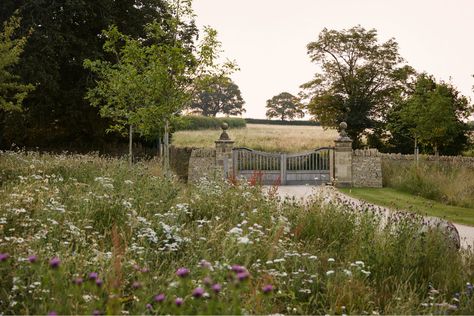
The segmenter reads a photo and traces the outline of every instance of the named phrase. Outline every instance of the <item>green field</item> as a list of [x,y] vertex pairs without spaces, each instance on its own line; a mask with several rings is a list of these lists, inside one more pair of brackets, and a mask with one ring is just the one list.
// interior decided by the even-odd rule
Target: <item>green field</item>
[[[334,140],[338,134],[336,130],[325,130],[319,126],[300,126],[278,125],[252,124],[247,124],[247,128],[231,129],[227,130],[229,135],[237,147],[246,147],[257,150],[276,152],[295,152],[312,150],[319,147],[330,146],[334,146]],[[220,130],[209,129],[207,130],[185,131],[179,131],[173,134],[172,144],[179,147],[215,147],[215,141],[219,138]]]
[[423,215],[433,216],[446,219],[458,223],[474,226],[474,209],[444,204],[418,196],[413,195],[390,188],[347,188],[340,190],[344,193],[355,198],[369,202],[374,204],[388,207],[394,209],[401,209],[414,212]]

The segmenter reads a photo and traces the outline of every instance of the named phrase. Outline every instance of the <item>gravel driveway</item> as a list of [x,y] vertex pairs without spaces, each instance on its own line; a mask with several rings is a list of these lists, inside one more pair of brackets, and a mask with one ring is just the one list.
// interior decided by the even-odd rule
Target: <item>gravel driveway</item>
[[[344,200],[350,204],[361,205],[370,205],[378,208],[379,210],[388,214],[393,211],[388,208],[374,205],[356,199],[346,195],[339,191],[331,187],[303,185],[296,185],[294,186],[280,186],[278,189],[278,193],[280,197],[285,198],[285,197],[292,198],[306,202],[314,195],[330,198],[334,200]],[[458,231],[462,248],[468,249],[473,247],[474,243],[474,227],[453,223],[452,223],[457,230]],[[428,222],[435,218],[427,218]]]

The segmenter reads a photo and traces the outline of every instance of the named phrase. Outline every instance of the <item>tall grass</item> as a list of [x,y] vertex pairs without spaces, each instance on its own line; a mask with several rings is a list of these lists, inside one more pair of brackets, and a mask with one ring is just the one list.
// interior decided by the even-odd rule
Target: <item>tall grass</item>
[[[235,147],[246,147],[257,150],[276,152],[291,152],[308,151],[320,147],[333,146],[338,134],[336,130],[325,130],[319,126],[293,126],[275,125],[247,124],[246,128],[232,129],[228,129],[228,134],[235,143]],[[180,147],[215,147],[215,141],[219,138],[220,132],[215,130],[211,130],[188,131],[182,131],[176,132],[173,136],[173,145]]]
[[392,187],[406,192],[418,195],[444,203],[452,205],[467,207],[474,207],[474,169],[459,165],[455,165],[432,162],[425,162],[421,161],[418,165],[410,162],[388,161],[383,161],[383,176],[384,186]]
[[273,196],[263,195],[260,187],[202,180],[195,186],[185,186],[162,176],[153,163],[138,164],[130,168],[125,161],[88,156],[54,156],[31,153],[0,153],[0,310],[6,314],[89,314],[94,313],[129,314],[361,314],[386,313],[393,314],[474,313],[472,286],[465,283],[474,281],[473,254],[454,250],[437,231],[420,232],[420,224],[407,217],[387,229],[380,229],[378,216],[367,213],[357,214],[349,209],[316,203],[305,206],[290,200],[280,202]]

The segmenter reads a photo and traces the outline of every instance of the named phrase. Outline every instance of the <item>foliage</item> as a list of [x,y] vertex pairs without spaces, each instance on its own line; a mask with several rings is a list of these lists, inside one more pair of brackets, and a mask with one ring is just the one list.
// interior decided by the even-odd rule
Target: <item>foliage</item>
[[[160,38],[164,32],[158,23],[153,23],[146,26],[148,33],[145,39],[135,40],[119,32],[117,27],[112,27],[103,32],[105,39],[104,50],[108,53],[115,55],[118,60],[114,63],[102,60],[85,60],[84,66],[98,75],[97,86],[89,90],[86,96],[93,106],[99,106],[101,115],[112,119],[115,124],[111,128],[120,132],[131,125],[144,136],[156,136],[158,128],[164,125],[164,121],[178,111],[186,99],[184,85],[188,78],[188,73],[192,70],[187,66],[195,63],[194,57],[179,43],[171,45],[160,43]],[[143,42],[154,42],[159,44],[147,45]]]
[[[244,184],[234,185],[204,180],[192,187],[184,187],[160,175],[153,164],[137,164],[129,168],[125,161],[86,156],[58,156],[4,152],[0,157],[1,182],[0,207],[0,309],[7,314],[86,314],[97,313],[120,314],[365,314],[437,314],[452,313],[469,314],[474,311],[472,283],[474,276],[472,253],[451,249],[436,230],[420,232],[419,222],[410,217],[394,219],[392,226],[380,230],[378,216],[370,210],[359,213],[343,207],[322,206],[317,202],[304,206],[289,200],[279,204],[275,198],[261,195],[261,188]],[[182,304],[177,304],[177,298],[183,298]]]
[[246,118],[245,121],[249,124],[257,124],[278,125],[282,125],[303,126],[320,126],[320,123],[316,121],[303,120],[293,121],[269,120],[271,119],[260,119]]
[[[473,112],[473,107],[465,96],[461,95],[459,91],[450,84],[442,82],[438,84],[434,78],[425,74],[421,74],[417,79],[413,93],[408,98],[393,109],[388,121],[388,126],[395,143],[416,139],[424,146],[426,152],[429,150],[439,151],[443,154],[459,154],[467,146],[469,138],[468,137],[469,127],[466,121]],[[404,140],[396,140],[401,137]]]
[[305,90],[303,95],[308,101],[307,107],[309,111],[325,127],[337,127],[341,121],[347,122],[348,126],[347,130],[349,137],[353,139],[353,147],[361,147],[361,139],[366,129],[379,129],[383,123],[386,112],[407,88],[407,81],[414,72],[412,68],[402,64],[403,60],[398,53],[398,44],[393,38],[383,43],[378,42],[376,29],[367,30],[360,26],[341,31],[324,29],[320,34],[317,41],[309,43],[307,47],[311,61],[320,64],[322,72],[316,73],[314,79],[300,86]]
[[[121,137],[104,134],[111,120],[101,118],[97,108],[92,107],[84,98],[86,92],[94,83],[94,78],[88,70],[83,68],[84,59],[103,59],[107,56],[102,49],[105,39],[100,36],[102,30],[106,29],[111,25],[116,25],[120,31],[135,39],[147,36],[142,26],[156,20],[166,31],[162,41],[169,43],[177,36],[186,42],[186,48],[192,49],[197,31],[194,21],[181,19],[178,27],[166,24],[172,14],[172,3],[177,1],[151,0],[132,1],[95,0],[74,1],[1,0],[0,5],[0,22],[5,22],[17,9],[22,19],[18,33],[21,38],[34,29],[24,49],[22,60],[15,68],[23,82],[30,82],[36,84],[36,89],[24,102],[25,111],[8,115],[6,120],[5,137],[7,144],[15,143],[20,146],[61,149],[72,144],[82,147],[100,148],[102,145],[122,141]],[[178,30],[178,34],[174,34],[171,30]]]
[[242,128],[246,127],[246,122],[243,118],[226,117],[218,118],[214,117],[210,117],[195,115],[189,115],[180,117],[177,123],[176,130],[192,130],[215,129],[220,129],[224,121],[229,125],[229,128]]
[[194,112],[199,113],[205,116],[211,116],[215,117],[218,113],[229,115],[240,115],[245,112],[244,105],[245,103],[243,99],[239,88],[229,77],[221,76],[204,76],[197,81],[197,92],[191,102],[190,109]]
[[474,171],[472,167],[471,168],[458,164],[453,165],[433,162],[425,162],[422,160],[418,166],[411,163],[387,162],[383,162],[383,168],[384,186],[395,188],[411,194],[418,195],[444,203],[457,206],[474,208]]
[[305,114],[303,110],[303,107],[298,98],[287,92],[282,92],[271,99],[267,100],[266,109],[266,117],[270,119],[275,117],[280,118],[283,122],[285,119],[292,120],[295,118],[303,118]]
[[17,16],[12,16],[8,21],[4,22],[3,28],[3,32],[0,33],[0,111],[18,111],[22,109],[22,103],[29,92],[33,90],[33,86],[30,84],[23,84],[18,81],[19,77],[11,73],[12,66],[18,64],[28,37],[23,37],[15,39],[14,35],[20,24],[20,18]]

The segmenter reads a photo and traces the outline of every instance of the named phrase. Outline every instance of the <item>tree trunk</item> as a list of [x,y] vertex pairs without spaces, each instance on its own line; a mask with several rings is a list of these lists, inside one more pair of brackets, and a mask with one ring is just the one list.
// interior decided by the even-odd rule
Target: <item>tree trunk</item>
[[132,149],[133,141],[133,128],[131,124],[129,127],[129,164],[132,165],[133,163],[133,147]]
[[163,154],[164,162],[164,170],[166,175],[168,175],[169,171],[169,122],[167,119],[165,123],[164,142],[163,146],[164,156]]

